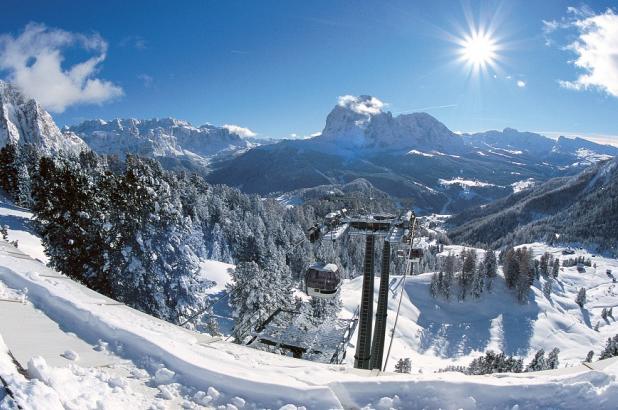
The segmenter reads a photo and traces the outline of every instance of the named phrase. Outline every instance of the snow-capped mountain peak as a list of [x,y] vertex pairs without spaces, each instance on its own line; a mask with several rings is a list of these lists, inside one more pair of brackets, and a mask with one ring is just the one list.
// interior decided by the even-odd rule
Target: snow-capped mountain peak
[[102,154],[118,154],[135,153],[140,155],[160,157],[185,157],[195,159],[199,161],[204,160],[208,157],[225,152],[234,152],[250,148],[253,144],[227,128],[206,124],[199,127],[192,126],[189,122],[168,117],[142,120],[131,118],[107,121],[99,119],[86,121],[68,129],[84,139],[93,150]]
[[0,80],[0,147],[10,143],[20,145],[30,144],[34,145],[44,154],[55,154],[60,152],[71,153],[77,153],[87,148],[86,144],[82,140],[72,133],[64,133],[58,128],[50,115],[33,99],[26,98],[18,88],[11,84]]
[[405,149],[415,148],[432,149],[438,149],[442,151],[459,151],[463,144],[460,138],[453,133],[442,123],[427,113],[416,113],[401,115],[395,117],[389,112],[383,110],[385,104],[375,97],[364,95],[357,97],[347,95],[339,98],[339,102],[328,115],[322,135],[316,138],[323,141],[334,142],[341,146],[356,148]]

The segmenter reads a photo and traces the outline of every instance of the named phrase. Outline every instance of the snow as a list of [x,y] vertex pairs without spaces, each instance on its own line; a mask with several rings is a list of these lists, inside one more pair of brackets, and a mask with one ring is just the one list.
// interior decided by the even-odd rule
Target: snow
[[[384,408],[391,405],[395,408],[437,407],[448,408],[484,408],[488,407],[509,408],[517,404],[523,407],[555,407],[592,405],[596,408],[611,408],[610,403],[618,398],[615,367],[594,371],[581,367],[568,369],[571,373],[564,376],[550,372],[537,376],[527,375],[518,377],[507,375],[475,377],[454,373],[430,374],[428,366],[423,374],[405,375],[386,374],[378,378],[372,373],[339,366],[319,364],[271,354],[224,342],[200,343],[198,335],[119,305],[100,305],[105,298],[69,280],[47,280],[39,274],[45,269],[35,261],[3,257],[0,261],[0,278],[13,288],[21,288],[27,283],[30,299],[76,335],[92,334],[122,347],[121,351],[130,358],[147,357],[152,362],[154,382],[174,382],[158,386],[156,397],[145,395],[131,384],[136,382],[131,375],[141,373],[127,371],[124,378],[102,372],[100,368],[87,369],[72,365],[60,368],[50,366],[42,359],[33,360],[29,366],[37,377],[28,384],[37,386],[69,408],[93,408],[98,403],[105,403],[111,408],[136,407],[135,403],[163,404],[171,400],[179,406],[214,405],[230,408],[254,407],[286,408],[362,408]],[[414,306],[406,297],[390,363],[394,362],[403,344],[415,339],[419,320],[427,311]],[[421,288],[426,294],[425,274],[410,278],[405,290],[416,302]],[[346,309],[357,296],[345,291],[351,286],[361,285],[357,279],[344,284],[343,297]],[[463,311],[461,316],[470,315],[471,303]],[[422,362],[419,354],[413,361],[413,367]],[[77,318],[89,317],[87,323]],[[29,397],[41,400],[32,392]]]
[[516,193],[529,188],[533,187],[536,183],[534,179],[533,178],[529,178],[527,179],[518,181],[510,185],[513,189],[513,192]]
[[407,153],[410,155],[416,155],[428,157],[432,157],[436,156],[433,154],[423,152],[416,150],[412,150]]
[[460,177],[449,180],[443,179],[439,179],[439,183],[444,186],[457,185],[468,188],[473,187],[485,187],[496,186],[496,185],[489,183],[477,180],[467,180]]
[[206,279],[215,282],[214,286],[207,289],[206,293],[210,295],[214,295],[225,291],[226,285],[230,283],[231,279],[231,273],[235,269],[235,265],[225,263],[213,260],[202,260],[200,263],[200,270],[199,274]]
[[[512,292],[506,288],[501,271],[494,283],[492,292],[483,294],[480,300],[448,301],[431,297],[429,290],[432,273],[417,275],[407,278],[397,333],[388,367],[391,371],[399,358],[411,358],[414,373],[435,371],[450,365],[465,365],[488,349],[522,357],[528,362],[537,350],[542,348],[549,351],[555,347],[560,348],[560,365],[577,366],[582,362],[589,350],[594,350],[598,354],[605,344],[607,338],[618,333],[618,323],[612,320],[601,320],[601,312],[604,307],[618,307],[618,288],[606,274],[607,269],[617,272],[618,260],[594,255],[579,249],[574,255],[562,256],[563,248],[551,247],[541,243],[527,244],[537,259],[546,251],[561,260],[582,255],[597,264],[597,268],[586,268],[586,273],[578,273],[576,267],[563,268],[553,286],[551,298],[546,298],[542,291],[543,279],[531,289],[529,303],[520,306]],[[341,292],[343,304],[342,317],[349,317],[359,303],[362,278],[344,281]],[[393,327],[398,298],[392,294],[388,304],[387,333]],[[588,302],[583,310],[574,302],[580,287],[586,287]],[[444,246],[443,257],[450,253],[460,255],[465,247],[456,245]],[[353,364],[354,348],[350,347],[347,352],[348,364]],[[379,278],[376,278],[374,300],[377,306]],[[483,257],[485,251],[477,250],[479,259]],[[600,321],[599,332],[594,331],[594,326]],[[401,286],[396,286],[394,294],[399,292]],[[400,279],[395,275],[392,280]]]
[[[410,357],[413,375],[387,373],[380,375],[350,368],[357,335],[352,336],[345,365],[326,365],[263,352],[195,333],[140,313],[88,289],[20,253],[37,247],[12,250],[5,243],[0,250],[0,298],[12,299],[0,306],[0,375],[7,380],[21,403],[30,408],[91,408],[157,408],[170,407],[277,408],[446,408],[548,408],[612,408],[618,397],[618,365],[593,364],[597,370],[578,365],[589,349],[598,353],[607,337],[618,332],[616,322],[602,322],[598,333],[587,326],[597,321],[603,306],[618,306],[616,293],[604,270],[618,271],[618,261],[577,250],[576,254],[591,257],[598,267],[580,275],[574,266],[561,272],[550,301],[536,287],[532,290],[533,302],[525,306],[516,305],[514,296],[497,284],[493,293],[477,301],[447,302],[432,299],[428,291],[430,273],[409,277],[404,288],[397,276],[392,284],[387,329],[393,328],[396,293],[404,291],[401,314],[388,366],[391,370],[399,358]],[[450,364],[466,364],[486,349],[517,351],[528,358],[538,348],[561,348],[560,362],[574,367],[538,374],[467,376],[457,373],[431,373]],[[217,283],[210,291],[222,292],[233,265],[203,260],[201,268],[205,277]],[[345,281],[342,288],[343,316],[351,316],[359,301],[361,282],[360,278]],[[31,381],[19,374],[5,352],[7,345],[28,369]],[[588,303],[585,312],[574,304],[575,293],[580,286],[588,287]],[[0,213],[28,220],[28,212],[1,205]],[[532,243],[536,256],[547,250],[562,259],[561,249]],[[461,253],[462,246],[446,246],[444,252]],[[77,362],[61,356],[68,351],[74,352]],[[435,215],[432,219],[439,223],[445,216]],[[0,409],[10,399],[2,398]]]
[[40,239],[32,233],[31,221],[33,215],[27,210],[14,205],[0,194],[0,226],[4,225],[8,225],[8,241],[18,241],[18,248],[28,255],[47,264],[48,259],[44,252],[44,248]]

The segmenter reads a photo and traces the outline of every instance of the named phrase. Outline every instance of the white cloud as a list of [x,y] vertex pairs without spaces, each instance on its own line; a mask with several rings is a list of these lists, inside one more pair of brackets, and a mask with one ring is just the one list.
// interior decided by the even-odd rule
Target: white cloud
[[342,107],[348,108],[357,113],[365,115],[374,115],[380,113],[385,105],[382,101],[374,97],[364,95],[358,97],[350,95],[346,95],[338,97],[338,105]]
[[226,129],[231,133],[233,133],[238,135],[242,137],[255,137],[257,134],[248,128],[243,127],[236,125],[226,124],[222,127]]
[[[94,77],[99,66],[106,58],[107,44],[98,34],[87,35],[49,28],[42,24],[30,23],[25,28],[23,32],[14,38],[11,34],[0,34],[0,70],[7,73],[7,79],[17,85],[27,96],[34,98],[48,110],[61,113],[69,106],[77,104],[94,103],[99,104],[124,94],[122,88],[109,81]],[[94,55],[86,60],[67,67],[62,64],[64,60],[63,52],[70,47],[78,47]]]
[[565,88],[575,90],[597,89],[618,98],[618,16],[611,9],[599,14],[594,14],[588,9],[579,9],[569,8],[569,12],[573,17],[569,20],[564,20],[556,27],[576,29],[577,39],[566,46],[566,50],[573,52],[577,58],[570,62],[581,71],[576,80],[560,80],[559,84]]
[[522,88],[526,87],[526,82],[522,80],[518,80],[516,84],[517,84],[517,87]]

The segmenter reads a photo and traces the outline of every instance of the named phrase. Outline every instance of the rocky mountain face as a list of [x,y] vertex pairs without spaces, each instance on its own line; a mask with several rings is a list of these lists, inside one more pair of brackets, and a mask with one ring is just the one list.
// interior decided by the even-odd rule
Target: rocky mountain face
[[97,120],[86,121],[78,125],[66,129],[79,136],[96,152],[102,154],[115,154],[123,156],[129,153],[150,157],[156,157],[165,162],[175,159],[184,160],[205,166],[215,156],[221,156],[238,152],[257,145],[223,127],[217,127],[209,124],[195,127],[187,122],[171,118],[145,120],[131,119],[116,119],[111,121]]
[[51,117],[34,99],[28,99],[14,86],[0,80],[0,148],[9,143],[20,145],[30,144],[36,146],[41,153],[49,155],[60,153],[78,153],[88,147],[79,137],[70,132],[62,133]]
[[383,110],[383,104],[373,96],[351,97],[343,97],[329,114],[321,135],[307,140],[287,140],[269,146],[255,148],[233,159],[221,162],[208,177],[213,182],[235,186],[247,192],[266,195],[322,185],[340,184],[363,178],[377,188],[398,199],[409,199],[419,211],[449,213],[484,204],[555,177],[575,174],[595,162],[618,154],[618,149],[581,139],[574,140],[563,138],[556,141],[538,134],[508,129],[475,134],[457,135],[428,113],[418,113],[395,116]]
[[618,159],[614,158],[596,163],[575,176],[555,178],[533,188],[526,189],[499,200],[486,206],[467,210],[451,218],[448,222],[451,228],[448,235],[459,243],[478,244],[486,244],[496,247],[540,240],[552,243],[583,245],[618,255],[618,171]]

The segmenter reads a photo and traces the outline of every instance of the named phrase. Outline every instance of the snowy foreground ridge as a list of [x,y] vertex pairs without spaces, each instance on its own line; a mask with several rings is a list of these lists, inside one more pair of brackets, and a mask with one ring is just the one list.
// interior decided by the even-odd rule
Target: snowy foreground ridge
[[[593,363],[590,367],[581,366],[534,374],[467,376],[457,373],[425,374],[377,374],[336,365],[327,365],[275,355],[201,335],[153,318],[113,301],[70,280],[17,250],[3,246],[0,250],[0,280],[5,291],[23,295],[27,288],[26,299],[60,325],[62,330],[73,337],[87,341],[97,341],[97,347],[106,346],[134,368],[131,372],[149,380],[146,384],[159,387],[159,407],[212,408],[308,408],[312,409],[347,408],[437,408],[450,409],[517,408],[614,409],[618,400],[618,362],[614,360]],[[104,384],[108,397],[127,395],[127,383],[119,378],[89,377],[89,370],[78,370],[79,360],[69,366],[72,372],[81,377],[65,378],[62,387],[53,378],[62,371],[36,358],[22,364],[29,379],[19,374],[7,351],[13,348],[4,336],[0,343],[0,375],[25,408],[54,408],[54,403],[67,408],[105,408],[105,403],[87,400],[88,395],[63,397],[63,392],[93,388],[92,395],[102,395],[98,390]],[[182,403],[172,402],[173,395],[171,386],[185,386],[195,393]],[[147,360],[162,364],[157,371],[150,373],[137,367]],[[128,408],[141,408],[140,404],[118,401]],[[68,391],[66,383],[77,383]],[[98,381],[79,386],[91,379]],[[4,397],[3,405],[7,405],[8,398]],[[43,337],[32,333],[31,338]]]

